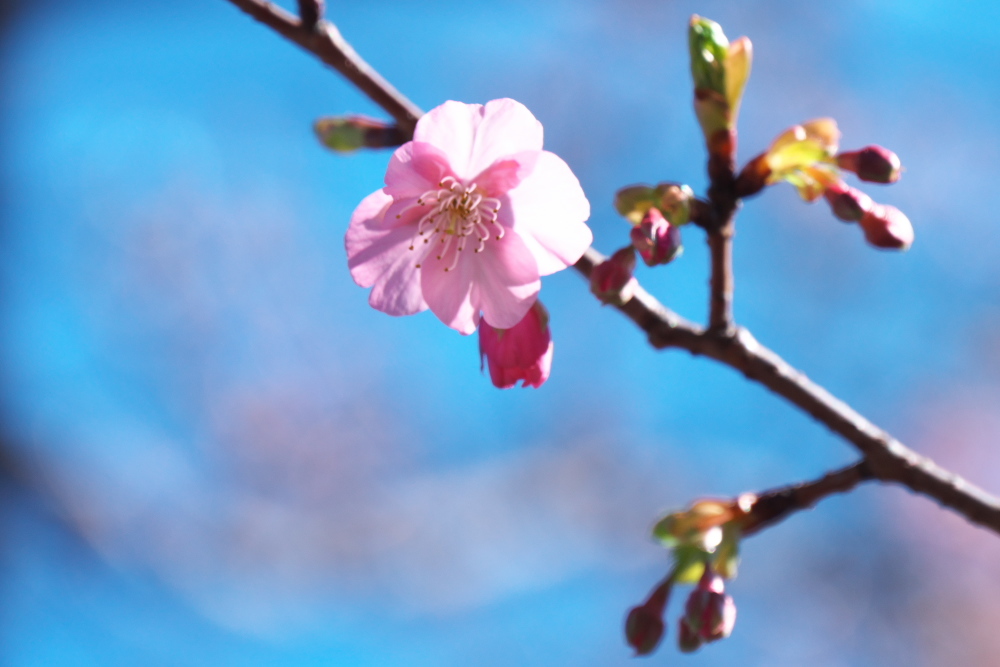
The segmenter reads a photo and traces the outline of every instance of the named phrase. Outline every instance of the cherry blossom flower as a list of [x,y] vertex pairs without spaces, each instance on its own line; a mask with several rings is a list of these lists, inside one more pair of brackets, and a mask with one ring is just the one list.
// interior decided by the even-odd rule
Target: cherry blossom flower
[[480,329],[480,354],[488,363],[491,379],[495,386],[504,389],[515,386],[521,380],[522,386],[539,388],[549,377],[554,348],[548,326],[548,314],[541,302],[536,300],[522,320],[510,329],[498,329],[486,322]]
[[448,101],[426,114],[417,123],[413,139],[396,150],[387,169],[384,187],[365,198],[353,213],[345,241],[351,275],[361,287],[373,287],[368,300],[373,307],[396,317],[430,309],[444,324],[466,335],[475,331],[482,315],[494,328],[509,329],[520,323],[535,301],[540,287],[540,277],[563,269],[577,261],[592,241],[592,233],[585,223],[591,209],[577,179],[563,160],[543,148],[543,127],[525,106],[509,98],[478,105]]

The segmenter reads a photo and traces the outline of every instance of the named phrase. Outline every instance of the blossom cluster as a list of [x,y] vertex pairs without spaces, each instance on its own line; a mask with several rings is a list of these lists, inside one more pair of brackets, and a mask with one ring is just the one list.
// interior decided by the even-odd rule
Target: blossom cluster
[[891,184],[899,180],[902,170],[900,159],[895,153],[877,144],[852,151],[839,152],[840,132],[834,119],[822,118],[791,127],[779,135],[767,150],[750,161],[740,173],[736,188],[741,196],[749,196],[772,184],[783,181],[793,184],[805,201],[814,201],[822,197],[828,202],[835,217],[845,222],[856,222],[861,228],[867,241],[873,246],[884,249],[907,250],[913,242],[915,233],[909,219],[895,207],[874,202],[866,193],[845,183],[840,176],[844,172],[854,173],[859,180],[870,183]]
[[678,622],[678,647],[684,652],[692,652],[704,645],[731,636],[736,620],[736,606],[732,597],[726,593],[725,581],[736,576],[742,527],[756,498],[748,494],[733,500],[703,499],[692,504],[688,509],[665,516],[654,527],[653,536],[671,551],[673,565],[669,574],[652,592],[646,601],[630,610],[625,621],[625,638],[638,655],[647,655],[655,650],[666,633],[664,616],[672,589],[679,584],[696,584],[686,602],[683,613]]
[[372,287],[368,302],[376,309],[397,317],[430,309],[442,322],[465,336],[480,329],[480,351],[489,363],[491,378],[496,386],[540,386],[548,377],[552,353],[547,314],[537,301],[542,277],[562,270],[578,261],[594,238],[586,223],[591,208],[575,175],[561,158],[543,148],[543,127],[527,108],[512,99],[498,99],[482,105],[448,101],[425,114],[417,123],[412,140],[395,150],[385,175],[385,186],[365,198],[352,215],[345,241],[351,275],[361,287]]

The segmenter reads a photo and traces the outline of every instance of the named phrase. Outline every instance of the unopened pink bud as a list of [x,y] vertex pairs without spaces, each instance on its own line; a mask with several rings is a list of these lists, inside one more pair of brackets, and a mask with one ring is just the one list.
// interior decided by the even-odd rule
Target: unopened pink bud
[[626,639],[629,645],[635,649],[637,655],[647,655],[656,649],[665,632],[665,625],[663,619],[663,615],[672,587],[672,580],[667,580],[660,584],[643,604],[631,609],[626,619],[625,629]]
[[841,220],[849,222],[855,222],[860,220],[866,212],[870,210],[874,204],[870,197],[861,191],[847,185],[841,181],[827,188],[823,194],[829,204],[834,215]]
[[736,617],[736,607],[732,597],[724,593],[724,582],[721,576],[706,568],[705,574],[695,589],[690,595],[686,603],[684,620],[691,630],[705,643],[728,637],[733,629]]
[[901,163],[896,153],[875,144],[858,150],[841,153],[836,156],[838,166],[857,175],[863,181],[879,183],[893,183],[899,180],[901,173]]
[[519,323],[509,329],[498,329],[491,326],[484,319],[479,328],[479,337],[481,361],[485,359],[488,363],[491,380],[496,387],[504,389],[514,387],[520,380],[523,387],[540,387],[549,377],[554,347],[548,326],[548,313],[540,301],[536,301]]
[[633,275],[636,264],[635,252],[632,246],[628,246],[619,250],[606,260],[593,269],[590,280],[592,293],[605,303],[620,306],[625,304],[632,298],[636,282]]
[[912,245],[914,238],[914,231],[910,220],[898,209],[892,206],[876,204],[860,219],[859,223],[863,230],[867,241],[872,245],[880,248],[906,250]]
[[679,622],[678,639],[678,645],[680,650],[685,653],[691,653],[699,649],[705,643],[699,635],[690,625],[687,621],[686,617],[682,617]]
[[644,216],[640,224],[631,230],[630,235],[633,246],[640,254],[647,266],[652,266],[669,263],[681,254],[683,250],[679,228],[669,223],[658,209],[651,207]]
[[628,644],[636,651],[636,655],[648,655],[656,649],[665,632],[665,625],[661,614],[657,614],[646,605],[641,605],[630,610],[626,620],[625,632]]

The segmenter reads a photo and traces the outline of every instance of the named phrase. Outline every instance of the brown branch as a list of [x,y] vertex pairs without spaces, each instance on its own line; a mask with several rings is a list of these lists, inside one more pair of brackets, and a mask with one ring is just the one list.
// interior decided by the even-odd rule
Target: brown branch
[[736,132],[723,130],[715,134],[709,144],[708,173],[710,180],[708,195],[715,226],[708,228],[708,242],[711,260],[709,329],[716,333],[730,335],[734,329],[733,306],[734,278],[732,264],[732,240],[735,233],[735,215],[739,205],[735,187],[736,183],[735,163]]
[[323,14],[323,0],[298,0],[299,14],[301,23],[304,28],[314,29],[321,18]]
[[732,238],[734,234],[734,225],[732,219],[716,231],[709,232],[707,238],[711,260],[709,326],[711,330],[724,334],[731,334],[734,328],[733,311],[733,303],[734,281],[732,265]]
[[340,34],[336,27],[327,21],[321,21],[313,26],[309,26],[279,7],[262,0],[228,0],[260,22],[273,29],[284,37],[317,56],[322,61],[335,69],[393,117],[404,134],[410,136],[422,111],[408,99],[400,93],[359,56]]
[[[638,285],[632,298],[619,309],[645,331],[651,344],[658,349],[677,347],[727,364],[789,401],[853,444],[860,451],[873,478],[896,483],[934,499],[975,523],[1000,533],[1000,500],[903,445],[756,341],[747,330],[732,326],[731,303],[732,285],[730,253],[731,233],[723,234],[737,208],[732,149],[727,160],[709,160],[709,171],[712,182],[709,195],[719,232],[709,231],[710,244],[714,234],[721,234],[718,269],[713,267],[712,294],[719,293],[719,315],[711,319],[707,331],[673,313]],[[254,17],[334,67],[396,119],[404,136],[409,136],[421,112],[359,57],[331,24],[322,21],[312,33],[285,11],[261,0],[228,0]],[[593,268],[606,258],[590,247],[574,267],[589,279]]]
[[873,475],[866,461],[861,461],[850,466],[827,474],[817,480],[781,487],[764,492],[756,496],[742,525],[742,535],[749,536],[781,521],[799,511],[810,509],[819,501],[832,494],[849,492],[862,482],[873,479]]
[[[903,485],[914,491],[930,497],[951,508],[971,521],[1000,533],[1000,500],[953,473],[911,450],[794,368],[772,351],[758,343],[746,329],[737,328],[732,335],[717,334],[686,321],[665,307],[640,286],[630,301],[618,308],[647,333],[650,344],[657,349],[675,347],[722,362],[786,399],[850,442],[865,456],[874,478]],[[586,276],[605,258],[597,250],[589,249],[574,267]]]

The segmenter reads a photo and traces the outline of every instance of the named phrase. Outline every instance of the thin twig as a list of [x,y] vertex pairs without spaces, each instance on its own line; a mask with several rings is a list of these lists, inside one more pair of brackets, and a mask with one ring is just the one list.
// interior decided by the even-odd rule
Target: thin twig
[[408,99],[400,93],[359,56],[340,34],[334,25],[326,21],[321,21],[313,27],[307,27],[295,17],[279,7],[261,0],[228,0],[260,22],[273,29],[284,37],[317,56],[320,60],[334,68],[394,118],[404,134],[411,136],[417,120],[423,112]]
[[719,131],[708,144],[709,153],[708,170],[710,181],[708,197],[715,226],[708,228],[707,240],[710,250],[710,264],[711,268],[710,287],[709,329],[718,334],[731,335],[734,329],[733,304],[734,280],[732,261],[732,242],[735,231],[735,216],[740,202],[736,195],[736,131]]
[[710,329],[721,334],[731,334],[734,326],[733,307],[734,279],[732,265],[732,238],[734,234],[734,225],[731,219],[719,229],[709,232],[707,236],[711,260],[709,324]]
[[783,520],[794,513],[811,508],[819,501],[832,494],[849,492],[862,482],[873,479],[873,475],[866,461],[861,461],[848,467],[828,473],[819,479],[769,490],[757,495],[742,526],[743,535],[748,536]]
[[[934,499],[975,523],[1000,533],[1000,500],[908,448],[791,366],[776,354],[758,343],[747,330],[725,325],[727,318],[712,319],[706,330],[682,318],[665,307],[641,287],[637,287],[634,297],[618,308],[646,333],[651,344],[658,349],[674,347],[714,359],[732,367],[803,410],[854,445],[865,458],[872,477],[881,481],[894,482]],[[391,86],[358,56],[329,23],[322,22],[315,32],[306,31],[295,18],[269,3],[258,0],[228,0],[255,18],[301,46],[335,68],[396,119],[404,136],[410,136],[421,111]],[[727,192],[710,189],[709,195],[721,230],[731,219],[738,205],[733,181]],[[731,306],[731,266],[728,251],[720,254],[722,275],[728,270],[730,280],[713,281],[713,286]],[[606,258],[590,247],[574,267],[588,278],[594,267]],[[735,182],[733,164],[719,165],[710,163],[709,167],[714,187],[721,180],[713,170],[724,168]]]

